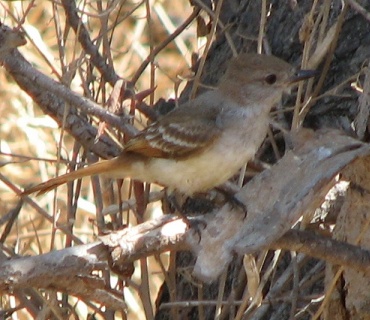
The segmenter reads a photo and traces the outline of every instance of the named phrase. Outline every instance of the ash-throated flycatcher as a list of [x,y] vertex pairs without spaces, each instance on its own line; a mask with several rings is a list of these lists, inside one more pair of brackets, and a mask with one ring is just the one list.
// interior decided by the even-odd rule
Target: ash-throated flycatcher
[[266,136],[269,123],[269,113],[272,107],[279,102],[284,91],[289,91],[290,87],[298,81],[314,76],[315,72],[307,70],[296,70],[289,64],[273,56],[253,54],[242,54],[232,59],[225,74],[221,79],[217,89],[209,91],[173,110],[145,129],[126,144],[121,155],[110,160],[105,160],[55,178],[28,189],[22,194],[29,194],[37,191],[40,195],[62,184],[86,176],[101,174],[114,178],[123,178],[128,177],[141,181],[157,183],[179,191],[187,195],[205,191],[224,183],[254,156]]

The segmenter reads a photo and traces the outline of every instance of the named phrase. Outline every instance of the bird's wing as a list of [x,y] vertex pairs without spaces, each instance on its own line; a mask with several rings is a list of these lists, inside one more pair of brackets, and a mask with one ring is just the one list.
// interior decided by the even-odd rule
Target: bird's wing
[[194,107],[194,105],[188,108],[185,106],[176,109],[159,120],[149,126],[126,144],[124,149],[128,152],[132,152],[144,155],[149,157],[166,158],[186,157],[192,154],[200,151],[213,143],[221,133],[222,131],[218,122],[218,112],[216,108],[210,108]]

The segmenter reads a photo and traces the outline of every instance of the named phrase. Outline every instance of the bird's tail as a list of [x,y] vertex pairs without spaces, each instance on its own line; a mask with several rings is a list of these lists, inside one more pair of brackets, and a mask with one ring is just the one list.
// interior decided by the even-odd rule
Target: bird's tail
[[[54,189],[60,185],[68,182],[88,176],[96,175],[100,174],[109,173],[115,167],[114,165],[118,158],[113,158],[115,159],[101,161],[80,169],[51,179],[42,183],[27,189],[23,191],[22,195],[28,195],[37,192],[37,195],[41,195]],[[122,177],[125,175],[123,173]]]

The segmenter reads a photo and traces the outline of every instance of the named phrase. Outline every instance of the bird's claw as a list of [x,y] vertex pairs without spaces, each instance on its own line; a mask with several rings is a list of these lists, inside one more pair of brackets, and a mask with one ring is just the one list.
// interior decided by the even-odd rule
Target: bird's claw
[[199,236],[198,244],[201,240],[201,231],[200,226],[202,226],[204,231],[205,228],[206,230],[207,224],[202,218],[198,217],[193,217],[183,216],[183,219],[188,226],[190,230],[191,230]]
[[241,209],[244,213],[244,220],[247,216],[247,211],[248,213],[247,206],[234,195],[231,195],[227,197],[227,199],[230,204],[232,208],[233,209],[237,207]]
[[217,190],[223,194],[227,202],[231,205],[232,209],[236,208],[237,207],[243,211],[244,213],[244,220],[247,216],[247,211],[248,213],[247,207],[244,202],[243,202],[236,197],[235,194],[235,193],[228,189],[223,187],[216,188],[216,190]]

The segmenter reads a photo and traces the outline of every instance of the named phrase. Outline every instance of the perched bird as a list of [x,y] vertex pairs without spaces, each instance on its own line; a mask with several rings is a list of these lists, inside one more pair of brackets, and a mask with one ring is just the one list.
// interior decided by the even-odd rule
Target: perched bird
[[217,88],[206,92],[194,99],[178,107],[147,127],[125,145],[122,154],[115,158],[101,161],[78,170],[57,177],[25,190],[24,195],[36,192],[42,194],[55,188],[59,185],[82,177],[100,174],[114,178],[123,178],[127,177],[141,181],[157,183],[179,191],[189,196],[199,192],[204,192],[225,182],[253,157],[265,138],[269,124],[269,113],[272,107],[280,101],[284,92],[289,90],[297,82],[314,76],[316,72],[309,70],[297,70],[282,60],[273,56],[253,54],[242,54],[231,60],[228,67]]

